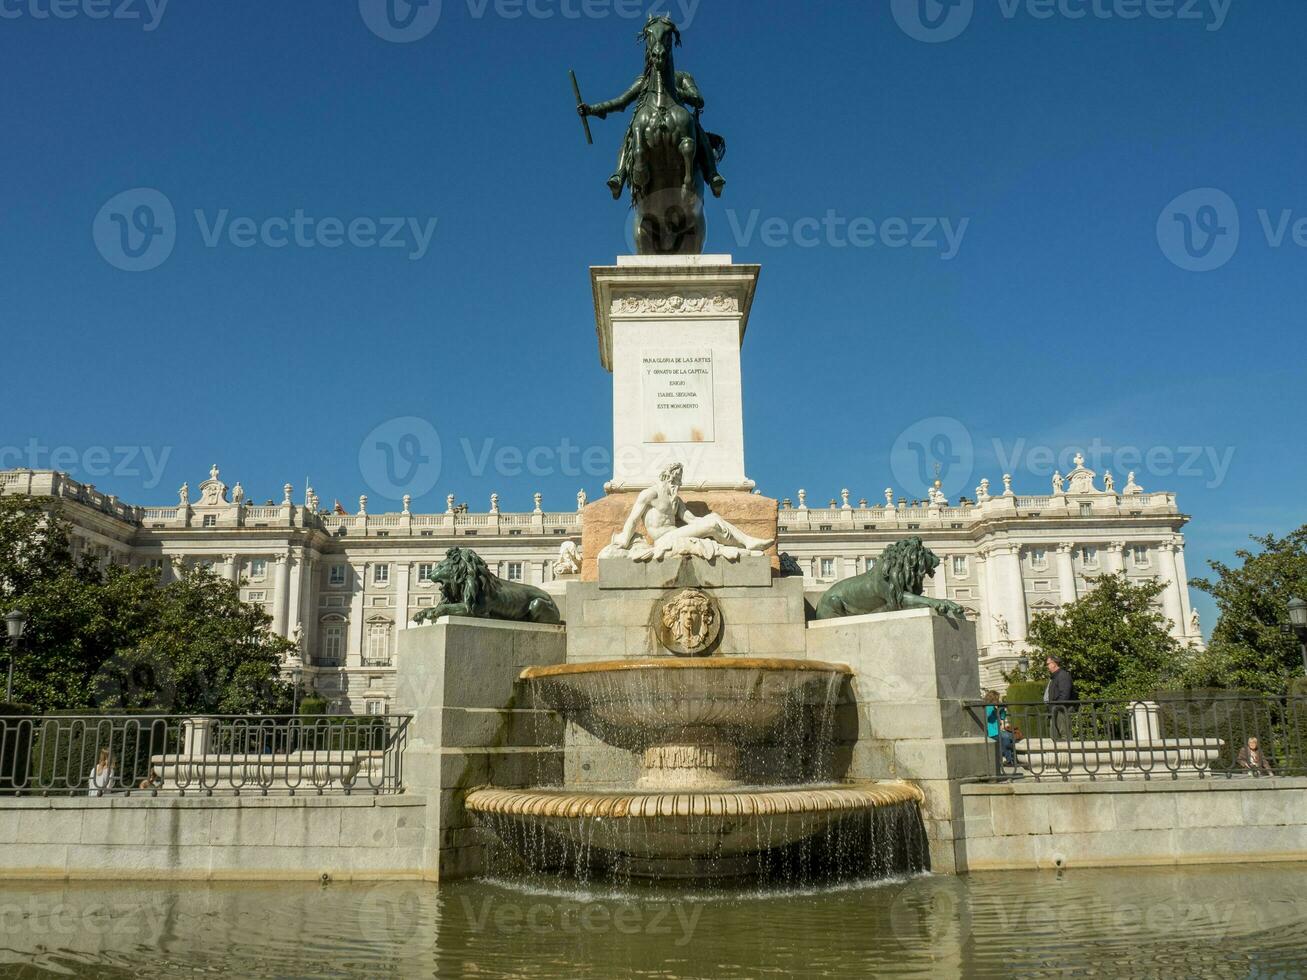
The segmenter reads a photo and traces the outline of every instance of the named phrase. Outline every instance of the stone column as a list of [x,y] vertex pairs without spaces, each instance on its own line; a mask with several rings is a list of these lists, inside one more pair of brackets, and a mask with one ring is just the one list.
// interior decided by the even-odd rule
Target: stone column
[[1076,579],[1073,558],[1074,545],[1069,543],[1058,544],[1056,551],[1056,557],[1061,603],[1067,605],[1075,601],[1077,597]]
[[233,554],[228,554],[223,556],[227,566],[227,576],[230,581],[234,583],[238,583],[240,578],[240,559],[239,555]]
[[1161,543],[1158,547],[1159,576],[1166,587],[1161,597],[1164,613],[1173,625],[1171,632],[1176,636],[1183,636],[1187,630],[1177,577],[1176,545],[1170,541]]
[[288,555],[282,554],[272,557],[276,567],[275,578],[275,586],[276,592],[273,615],[272,631],[284,637],[289,635],[287,625],[289,581],[290,562]]
[[302,577],[304,564],[299,556],[292,554],[288,558],[287,562],[289,569],[289,589],[286,597],[287,619],[287,636],[291,638],[301,623],[302,611],[301,595],[302,589]]
[[302,562],[299,613],[299,621],[303,628],[304,654],[306,661],[308,652],[316,649],[316,617],[313,613],[317,607],[317,573],[318,561],[306,552]]
[[409,618],[409,591],[410,587],[411,563],[406,560],[396,563],[397,580],[396,585],[396,613],[395,620],[397,633],[408,628]]
[[346,666],[361,666],[365,646],[365,618],[367,583],[367,576],[371,566],[371,561],[351,565],[356,582],[351,601],[349,637],[353,639],[353,644],[346,643],[345,662]]
[[976,591],[980,593],[976,611],[976,644],[986,648],[993,640],[990,634],[990,604],[993,600],[993,591],[990,587],[988,552],[978,550],[972,560],[972,581],[976,583]]
[[1027,612],[1019,549],[1016,545],[1003,544],[991,549],[990,556],[991,569],[990,576],[996,593],[990,607],[989,614],[1002,613],[1006,619],[1009,626],[1011,640],[1020,647],[1027,637]]
[[1112,541],[1107,544],[1106,550],[1103,554],[1101,563],[1106,573],[1112,575],[1121,574],[1124,570],[1124,559],[1123,554],[1125,547],[1125,541]]
[[937,599],[948,599],[947,574],[946,570],[952,557],[945,556],[941,558],[940,563],[930,581],[930,594]]
[[1182,623],[1181,630],[1182,635],[1201,639],[1201,633],[1193,633],[1191,626],[1192,608],[1190,599],[1183,541],[1173,542],[1176,580],[1181,606]]

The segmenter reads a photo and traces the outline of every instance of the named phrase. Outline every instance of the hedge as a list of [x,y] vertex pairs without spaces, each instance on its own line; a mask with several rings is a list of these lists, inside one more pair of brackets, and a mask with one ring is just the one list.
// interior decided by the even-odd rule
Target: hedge
[[[31,722],[12,722],[0,726],[0,795],[11,795],[26,784],[27,768],[33,736],[33,728]],[[0,719],[19,718],[38,714],[33,706],[18,703],[0,702]]]

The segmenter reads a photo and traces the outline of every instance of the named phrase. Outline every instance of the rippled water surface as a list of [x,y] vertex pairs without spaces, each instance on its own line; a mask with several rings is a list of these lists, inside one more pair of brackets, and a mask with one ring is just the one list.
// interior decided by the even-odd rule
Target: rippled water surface
[[378,884],[0,884],[0,976],[163,977],[185,976],[298,977],[396,976],[577,978],[582,977],[710,978],[919,976],[1294,977],[1307,975],[1307,865],[1258,865],[1163,869],[1079,870],[1063,874],[1014,872],[951,878],[929,876],[814,893],[723,893],[651,888],[585,892],[488,882]]

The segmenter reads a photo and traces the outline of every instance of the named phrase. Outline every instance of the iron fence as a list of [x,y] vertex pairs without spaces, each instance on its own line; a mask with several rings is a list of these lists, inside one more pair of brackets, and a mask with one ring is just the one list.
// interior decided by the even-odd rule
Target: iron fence
[[172,796],[336,794],[395,794],[403,791],[403,756],[411,715],[319,717],[128,715],[46,715],[0,717],[0,796]]
[[1124,779],[1232,777],[1261,778],[1307,774],[1307,697],[1203,696],[1180,692],[1149,701],[1087,700],[1065,704],[968,702],[967,710],[994,748],[990,779]]

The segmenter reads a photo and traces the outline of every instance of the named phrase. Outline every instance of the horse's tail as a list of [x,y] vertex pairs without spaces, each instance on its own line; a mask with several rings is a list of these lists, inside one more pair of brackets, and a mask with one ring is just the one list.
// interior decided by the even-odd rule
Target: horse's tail
[[722,162],[725,158],[727,150],[727,146],[725,138],[715,133],[708,132],[707,136],[717,162]]

